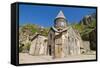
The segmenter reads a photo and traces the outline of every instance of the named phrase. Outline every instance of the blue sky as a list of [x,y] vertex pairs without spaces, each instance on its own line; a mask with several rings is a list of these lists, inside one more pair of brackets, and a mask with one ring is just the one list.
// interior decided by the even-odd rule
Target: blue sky
[[55,17],[56,17],[60,10],[62,10],[65,16],[69,23],[78,22],[86,15],[88,15],[92,13],[96,12],[96,9],[92,8],[82,8],[76,7],[78,8],[74,7],[64,7],[50,6],[46,6],[32,5],[20,4],[19,7],[19,25],[28,24],[36,24],[44,27],[48,27],[53,26]]

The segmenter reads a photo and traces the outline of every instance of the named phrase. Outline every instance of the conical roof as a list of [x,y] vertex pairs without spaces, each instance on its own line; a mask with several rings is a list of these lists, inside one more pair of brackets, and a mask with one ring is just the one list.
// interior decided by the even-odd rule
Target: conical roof
[[57,18],[64,18],[65,20],[65,17],[61,9],[60,11],[56,17]]

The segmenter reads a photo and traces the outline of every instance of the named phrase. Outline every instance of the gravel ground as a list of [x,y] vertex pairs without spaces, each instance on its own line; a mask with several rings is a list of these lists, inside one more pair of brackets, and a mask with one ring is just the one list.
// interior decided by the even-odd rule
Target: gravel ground
[[49,62],[53,62],[66,61],[70,61],[83,60],[89,60],[96,59],[96,55],[95,54],[93,55],[89,54],[91,55],[80,55],[68,56],[65,58],[60,58],[52,59],[52,56],[34,56],[30,55],[27,53],[19,53],[19,62],[20,64],[27,63],[38,63]]

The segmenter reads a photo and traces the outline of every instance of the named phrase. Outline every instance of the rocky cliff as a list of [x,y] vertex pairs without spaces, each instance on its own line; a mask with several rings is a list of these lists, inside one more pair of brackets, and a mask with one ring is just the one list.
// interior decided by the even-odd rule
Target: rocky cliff
[[71,25],[73,26],[73,28],[77,29],[80,33],[83,40],[84,41],[90,41],[90,47],[92,50],[96,50],[96,13],[92,13],[92,14],[84,16],[82,19],[81,21],[80,19],[80,22],[76,24]]
[[90,25],[96,18],[96,14],[94,13],[89,15],[84,16],[82,20],[81,19],[80,24],[85,25]]
[[96,34],[97,36],[96,32],[96,28],[90,32],[89,35],[90,45],[90,49],[95,50],[96,50],[97,46],[96,47],[97,42],[96,44],[97,40]]

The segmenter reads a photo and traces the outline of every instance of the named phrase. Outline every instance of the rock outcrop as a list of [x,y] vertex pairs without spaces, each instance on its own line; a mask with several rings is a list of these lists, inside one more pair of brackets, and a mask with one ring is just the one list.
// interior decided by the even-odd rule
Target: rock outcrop
[[97,40],[96,35],[96,14],[94,13],[90,15],[88,15],[84,17],[83,18],[80,22],[79,24],[84,27],[83,28],[83,29],[81,33],[81,36],[84,41],[89,41],[89,45],[86,46],[85,44],[85,49],[87,47],[91,47],[87,49],[90,50],[88,49],[95,50],[96,50],[96,38]]
[[96,44],[97,41],[96,32],[96,28],[89,33],[90,43],[90,49],[92,50],[96,50],[97,46],[96,47],[97,43]]
[[92,23],[91,22],[95,19],[96,15],[94,12],[93,14],[85,16],[83,18],[80,22],[80,24],[84,25],[88,25]]

